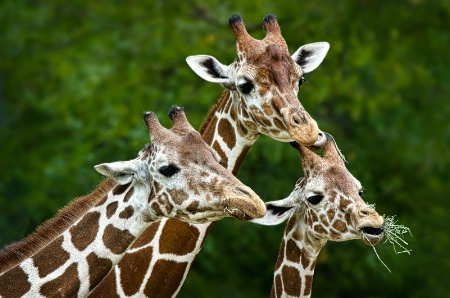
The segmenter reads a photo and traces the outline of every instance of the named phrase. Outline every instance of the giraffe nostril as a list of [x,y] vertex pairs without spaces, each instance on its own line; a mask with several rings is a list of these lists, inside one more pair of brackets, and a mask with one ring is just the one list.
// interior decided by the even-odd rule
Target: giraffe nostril
[[301,120],[299,116],[294,114],[292,117],[292,124],[295,125],[299,125],[301,124]]
[[245,195],[249,197],[251,196],[249,192],[242,188],[238,187],[237,186],[234,190],[238,193],[244,194]]
[[366,216],[369,215],[369,211],[367,210],[361,210],[360,213],[362,216]]

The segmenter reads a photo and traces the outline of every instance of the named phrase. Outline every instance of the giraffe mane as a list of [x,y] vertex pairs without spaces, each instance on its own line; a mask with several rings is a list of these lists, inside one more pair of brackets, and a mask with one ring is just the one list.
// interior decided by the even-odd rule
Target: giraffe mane
[[0,251],[0,274],[12,268],[27,258],[30,257],[47,245],[72,225],[84,214],[91,208],[107,195],[108,192],[117,184],[114,180],[107,178],[90,194],[80,197],[72,201],[58,212],[56,216],[46,221],[37,228],[35,232],[31,234],[23,240],[19,242],[13,243],[5,247],[3,251]]
[[200,136],[201,135],[203,135],[205,131],[205,130],[209,125],[211,121],[214,117],[215,113],[220,105],[220,103],[228,98],[229,96],[230,91],[228,90],[224,90],[221,97],[218,99],[216,104],[214,104],[212,108],[210,108],[204,121],[201,125],[199,129]]

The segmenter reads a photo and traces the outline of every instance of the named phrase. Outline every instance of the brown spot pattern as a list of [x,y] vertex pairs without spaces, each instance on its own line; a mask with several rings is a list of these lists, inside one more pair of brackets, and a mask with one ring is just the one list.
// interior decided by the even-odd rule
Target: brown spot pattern
[[[168,220],[164,226],[162,233],[167,237],[161,237],[159,247],[160,253],[170,253],[178,255],[185,255],[193,251],[195,248],[196,243],[199,236],[200,235],[198,229],[186,223],[181,224],[178,220]],[[183,243],[182,247],[181,248],[180,243]]]
[[150,207],[151,207],[151,208],[154,212],[156,215],[161,216],[163,215],[163,213],[160,208],[159,204],[155,202],[153,202]]
[[298,296],[301,291],[301,279],[299,271],[295,268],[290,266],[283,266],[282,271],[282,276],[284,291],[289,295],[294,296]]
[[236,124],[237,130],[240,136],[244,137],[245,136],[248,134],[248,131],[244,125],[239,121],[237,121]]
[[[236,136],[235,136],[233,127],[227,119],[221,119],[218,126],[218,133],[222,138],[229,148],[234,148],[236,144]],[[229,133],[232,132],[234,133]]]
[[305,281],[304,296],[309,296],[311,294],[313,278],[313,275],[306,275],[305,277]]
[[77,263],[72,263],[65,271],[62,275],[55,279],[48,282],[41,286],[40,290],[40,294],[47,297],[76,297],[78,291],[80,287],[80,281],[78,277]]
[[236,109],[230,109],[230,113],[229,113],[232,120],[236,122],[238,118]]
[[31,287],[27,274],[23,270],[23,269],[17,266],[12,269],[0,275],[0,297],[20,297],[29,291]]
[[278,258],[275,267],[275,271],[279,269],[283,262],[285,253],[285,240],[283,239],[281,243]]
[[285,234],[286,234],[290,233],[292,229],[296,226],[296,219],[293,215],[289,220],[285,230]]
[[303,248],[301,251],[301,262],[302,268],[308,268],[310,261],[310,259],[305,252]]
[[346,213],[345,216],[345,220],[348,226],[351,226],[352,225],[351,218],[350,214],[348,213]]
[[62,235],[48,245],[44,250],[42,250],[33,256],[33,264],[37,267],[39,275],[41,278],[46,276],[67,262],[70,258],[70,254],[62,248],[62,244],[64,239]]
[[259,89],[259,93],[261,97],[264,97],[267,93],[269,91],[269,87],[266,84],[262,84],[258,87],[260,87]]
[[120,184],[116,186],[113,190],[113,195],[119,195],[125,192],[131,184],[131,182],[123,185]]
[[[246,109],[241,109],[242,115],[244,119],[248,119],[249,117],[248,113],[247,113]],[[245,107],[244,101],[243,103],[242,101],[242,105]]]
[[346,207],[350,204],[351,204],[351,200],[345,198],[341,198],[340,202],[340,206],[341,210],[345,210]]
[[95,253],[91,252],[87,257],[86,259],[88,264],[89,272],[89,279],[90,285],[89,289],[90,291],[96,287],[108,273],[111,269],[112,267],[112,261],[106,258],[102,258],[97,256]]
[[[123,287],[124,293],[129,296],[137,293],[144,280],[145,275],[148,270],[152,257],[153,249],[152,247],[148,247],[137,252],[130,254],[126,254],[119,264],[120,272],[120,280]],[[120,265],[125,264],[122,266]]]
[[[218,118],[213,115],[209,122],[204,123],[208,126],[202,126],[200,132],[204,141],[208,144],[211,145],[215,135],[215,129]],[[203,132],[201,131],[204,130]]]
[[252,122],[248,121],[244,121],[244,125],[248,128],[255,132],[257,131],[257,126]]
[[233,168],[232,173],[235,177],[236,176],[250,148],[250,146],[244,146],[237,159]]
[[83,216],[83,217],[77,224],[71,227],[69,231],[71,235],[71,240],[73,244],[79,251],[83,251],[90,244],[94,241],[98,233],[99,228],[99,224],[100,212],[90,212]]
[[294,239],[298,241],[302,241],[303,239],[303,235],[297,230],[295,231],[294,231],[292,235]]
[[120,254],[124,252],[129,246],[135,238],[128,230],[121,230],[117,228],[110,224],[105,228],[103,235],[103,240],[105,247],[115,254]]
[[329,209],[327,212],[327,215],[330,222],[332,221],[335,215],[335,211],[333,209]]
[[160,221],[158,222],[152,223],[141,235],[137,240],[133,243],[132,248],[136,248],[147,245],[149,243],[152,241],[155,235],[158,230],[161,223]]
[[168,194],[167,193],[163,193],[158,196],[158,201],[160,204],[160,208],[161,206],[165,207],[167,215],[168,213],[169,215],[172,211],[173,207],[171,203],[168,198]]
[[272,106],[266,103],[263,103],[262,106],[264,113],[268,116],[272,116],[273,114]]
[[265,116],[267,115],[265,115],[260,112],[258,114],[258,120],[267,128],[272,126],[272,124],[270,120]]
[[[154,268],[150,277],[146,285],[144,290],[144,294],[148,297],[172,297],[174,293],[178,288],[184,275],[186,269],[188,264],[186,263],[179,263],[172,261],[164,260],[160,260],[155,263]],[[166,268],[172,269],[168,272],[167,272]],[[165,281],[162,286],[161,281]]]
[[215,141],[212,146],[213,150],[217,152],[221,159],[222,159],[221,164],[226,167],[227,164],[228,166],[228,158],[226,154],[223,151],[218,143],[218,142]]
[[131,188],[126,194],[123,201],[126,202],[128,202],[131,197],[132,196],[134,192],[134,188]]
[[321,224],[318,224],[314,226],[314,231],[318,232],[319,233],[326,233],[326,231]]
[[299,247],[296,244],[292,239],[290,239],[287,241],[286,248],[286,256],[288,260],[293,262],[298,263],[300,260],[300,255],[301,255]]
[[198,211],[199,203],[198,201],[193,201],[193,202],[189,204],[186,208],[186,211],[190,213],[194,214]]
[[180,205],[186,200],[187,200],[189,196],[184,190],[178,189],[180,190],[169,189],[168,192],[175,203],[175,204]]
[[134,208],[132,206],[128,206],[122,210],[119,214],[119,218],[126,219],[127,219],[133,216],[134,212]]
[[[282,284],[281,278],[280,275],[277,275],[275,278],[275,283],[276,297],[281,297],[283,289]],[[273,292],[273,289],[272,290]]]
[[117,209],[118,205],[118,202],[116,201],[114,202],[113,202],[109,204],[108,204],[107,208],[106,215],[108,219],[112,217],[115,213]]
[[338,220],[333,224],[333,228],[335,228],[337,230],[341,232],[345,232],[347,230],[346,225],[343,221],[339,220]]
[[115,284],[116,286],[116,278],[115,274],[112,272],[106,276],[100,283],[89,295],[90,298],[119,298],[121,297],[117,294]]

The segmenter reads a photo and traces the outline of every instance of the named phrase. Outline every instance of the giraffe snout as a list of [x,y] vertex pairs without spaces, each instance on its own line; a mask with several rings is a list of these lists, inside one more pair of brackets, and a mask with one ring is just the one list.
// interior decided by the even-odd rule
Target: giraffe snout
[[314,144],[318,140],[319,136],[319,131],[317,123],[303,108],[299,111],[293,111],[288,114],[286,118],[286,124],[289,134],[293,140],[303,145],[308,146]]
[[251,188],[243,186],[238,186],[230,189],[224,202],[226,210],[234,217],[241,220],[249,220],[255,218],[259,218],[265,215],[266,211],[266,207],[264,203],[260,198]]

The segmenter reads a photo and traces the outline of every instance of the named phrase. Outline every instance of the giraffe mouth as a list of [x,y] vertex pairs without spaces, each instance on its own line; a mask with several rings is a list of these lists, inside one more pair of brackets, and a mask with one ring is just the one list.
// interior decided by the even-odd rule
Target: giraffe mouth
[[378,228],[368,226],[360,228],[359,230],[362,235],[362,238],[364,242],[368,245],[373,246],[379,243],[383,238],[385,229],[383,224],[383,226],[382,226]]
[[231,215],[231,217],[238,219],[238,220],[247,221],[254,219],[253,217],[248,215],[243,211],[237,208],[233,208],[228,206],[225,206],[224,210]]

